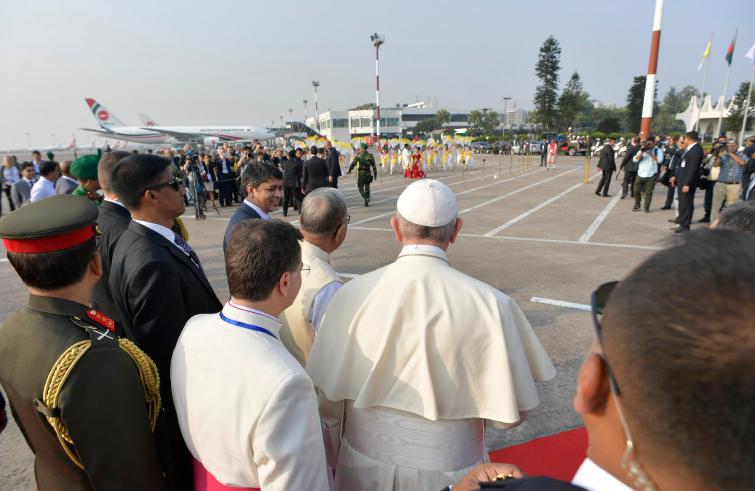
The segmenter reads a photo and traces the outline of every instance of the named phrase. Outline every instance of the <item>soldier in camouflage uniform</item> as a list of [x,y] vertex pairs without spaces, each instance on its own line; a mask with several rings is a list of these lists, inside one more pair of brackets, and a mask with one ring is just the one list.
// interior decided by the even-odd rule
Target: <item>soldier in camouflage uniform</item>
[[357,183],[360,195],[364,198],[364,205],[365,207],[369,206],[370,190],[370,184],[377,173],[374,157],[367,151],[368,145],[363,143],[359,154],[355,157],[350,166],[348,171],[349,175],[356,165],[358,169],[358,176]]

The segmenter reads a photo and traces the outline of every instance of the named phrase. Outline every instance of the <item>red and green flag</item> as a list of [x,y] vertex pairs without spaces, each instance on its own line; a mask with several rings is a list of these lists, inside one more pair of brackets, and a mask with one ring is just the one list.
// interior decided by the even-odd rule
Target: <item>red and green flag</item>
[[736,37],[736,33],[735,36],[732,40],[728,48],[725,58],[729,66],[731,65],[733,57],[733,53],[735,48]]

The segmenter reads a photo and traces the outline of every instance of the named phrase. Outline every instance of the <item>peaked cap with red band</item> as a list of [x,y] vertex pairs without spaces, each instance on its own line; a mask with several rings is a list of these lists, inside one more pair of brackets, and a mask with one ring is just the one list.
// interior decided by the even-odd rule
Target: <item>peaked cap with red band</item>
[[85,242],[97,234],[95,224],[98,214],[98,208],[89,200],[81,196],[67,195],[60,195],[29,204],[5,216],[0,219],[0,236],[7,251],[13,253],[23,253],[42,254],[72,248]]

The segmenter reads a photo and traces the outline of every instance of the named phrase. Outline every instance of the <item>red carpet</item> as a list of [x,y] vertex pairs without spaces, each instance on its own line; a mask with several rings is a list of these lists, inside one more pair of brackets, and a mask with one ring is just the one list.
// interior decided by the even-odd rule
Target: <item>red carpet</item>
[[585,458],[588,442],[584,426],[548,436],[539,438],[491,452],[489,455],[492,462],[516,464],[530,476],[547,476],[558,479],[570,481]]

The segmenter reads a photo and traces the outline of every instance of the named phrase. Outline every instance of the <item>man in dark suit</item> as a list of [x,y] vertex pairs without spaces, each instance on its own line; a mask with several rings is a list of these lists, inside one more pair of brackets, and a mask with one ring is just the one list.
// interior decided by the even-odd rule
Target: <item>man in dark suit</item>
[[328,165],[323,159],[318,156],[318,151],[317,147],[313,146],[311,148],[312,157],[304,162],[302,184],[302,191],[305,195],[317,188],[327,186],[329,173]]
[[221,207],[230,206],[233,201],[233,190],[235,175],[233,169],[233,164],[230,158],[225,153],[224,149],[221,147],[218,151],[218,158],[217,158],[214,166],[219,189],[219,199]]
[[[685,241],[657,252],[634,269],[623,280],[602,285],[593,293],[592,307],[595,333],[591,348],[579,371],[573,405],[582,418],[588,438],[587,457],[569,484],[553,487],[554,480],[540,478],[510,479],[492,483],[492,489],[549,491],[559,489],[620,490],[643,489],[699,491],[752,489],[755,481],[755,454],[752,450],[752,432],[741,429],[751,428],[755,401],[755,378],[743,375],[755,371],[752,330],[755,307],[751,294],[755,289],[755,236],[733,230],[703,230],[691,233]],[[506,464],[481,464],[454,486],[453,491],[478,490],[480,482],[495,481],[497,474],[518,476],[518,469]],[[688,291],[707,301],[704,308],[691,308]],[[716,472],[711,471],[711,462],[716,462]]]
[[682,156],[675,176],[671,178],[671,182],[678,190],[678,203],[679,207],[678,226],[674,229],[676,233],[683,233],[689,231],[694,209],[694,196],[700,176],[700,170],[704,156],[704,152],[698,141],[699,137],[697,131],[689,131],[684,137],[683,141],[679,143],[684,152]]
[[170,376],[171,355],[181,331],[189,318],[198,314],[219,312],[222,307],[205,275],[198,257],[187,243],[171,230],[175,219],[185,211],[184,197],[185,191],[180,180],[170,175],[170,160],[151,154],[135,154],[118,161],[112,172],[111,185],[119,199],[131,213],[132,221],[117,241],[112,257],[109,285],[118,313],[123,320],[126,334],[155,361],[161,378],[161,392],[164,409],[164,422],[155,429],[158,450],[170,486],[174,489],[192,489],[192,469],[191,458],[181,434],[171,397]]
[[60,195],[65,194],[71,194],[75,189],[79,187],[79,183],[71,174],[70,170],[72,161],[68,160],[63,160],[60,164],[60,176],[56,182],[55,185],[56,194]]
[[224,254],[232,232],[235,226],[242,221],[250,219],[270,219],[269,214],[278,209],[280,205],[283,185],[283,173],[272,163],[262,161],[252,164],[241,177],[241,185],[246,192],[246,197],[239,208],[234,212],[226,229],[223,241],[223,250]]
[[633,137],[630,144],[627,148],[619,170],[624,170],[624,176],[622,184],[622,192],[621,199],[625,199],[628,192],[630,192],[632,197],[634,197],[634,191],[633,193],[634,183],[639,168],[639,164],[633,160],[634,157],[641,148],[637,137]]
[[338,187],[338,179],[341,175],[340,159],[340,153],[335,149],[330,141],[326,141],[325,147],[328,151],[327,158],[328,172],[329,170],[328,181],[331,187],[336,188]]
[[[101,232],[99,250],[103,268],[101,280],[95,285],[93,296],[93,306],[116,321],[116,325],[122,328],[123,321],[118,314],[118,310],[113,300],[108,283],[115,246],[122,233],[127,229],[131,220],[130,212],[119,200],[112,188],[111,181],[112,169],[118,161],[132,155],[128,152],[123,151],[105,152],[99,161],[97,170],[99,182],[105,198],[99,208],[97,223]],[[118,335],[125,336],[125,332],[120,331]]]
[[612,175],[616,168],[613,145],[614,146],[616,142],[616,138],[610,138],[607,144],[604,145],[601,151],[599,161],[597,165],[602,171],[602,176],[598,186],[595,192],[596,195],[600,196],[602,191],[602,196],[607,198]]
[[293,204],[294,208],[298,209],[300,204],[299,195],[301,184],[302,164],[301,160],[296,157],[296,150],[291,150],[288,154],[288,158],[283,160],[282,164],[283,170],[283,215],[287,217],[288,211],[288,207]]

